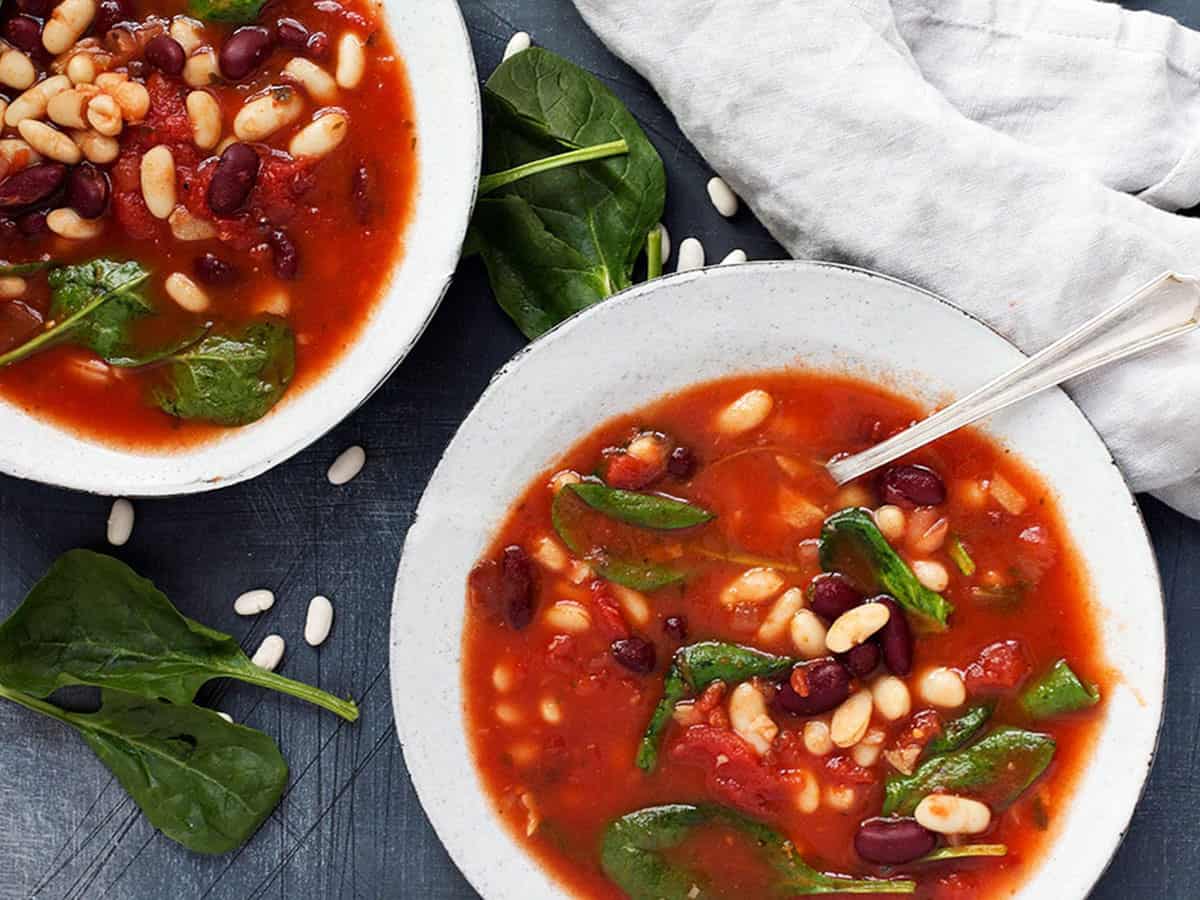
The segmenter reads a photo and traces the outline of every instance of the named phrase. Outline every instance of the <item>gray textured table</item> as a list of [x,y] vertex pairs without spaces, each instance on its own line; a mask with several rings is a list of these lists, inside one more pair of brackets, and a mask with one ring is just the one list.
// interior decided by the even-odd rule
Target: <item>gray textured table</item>
[[[238,636],[248,649],[273,630],[290,643],[282,672],[358,698],[364,714],[354,727],[291,700],[238,685],[208,686],[202,698],[277,737],[292,767],[291,783],[276,813],[242,850],[217,859],[191,855],[154,832],[82,742],[57,725],[4,702],[0,712],[0,898],[286,898],[474,898],[433,834],[410,787],[392,722],[386,666],[390,595],[400,544],[420,494],[445,444],[496,368],[524,342],[493,303],[478,265],[466,264],[417,350],[369,403],[309,450],[249,484],[198,497],[138,503],[137,528],[120,556],[157,581],[187,614]],[[1131,830],[1094,897],[1194,898],[1200,880],[1200,789],[1196,782],[1200,738],[1200,673],[1191,638],[1200,626],[1200,526],[1147,499],[1144,506],[1166,585],[1170,666],[1165,724],[1159,754]],[[740,246],[754,259],[784,255],[747,213],[727,223],[712,210],[703,191],[708,170],[644,82],[605,52],[565,0],[469,0],[463,3],[481,73],[491,72],[513,30],[529,30],[537,41],[597,73],[632,107],[666,160],[669,179],[667,223],[676,240],[690,233],[702,237],[712,259]],[[0,614],[7,614],[57,554],[76,545],[103,549],[108,501],[0,478]],[[330,641],[316,652],[301,641],[306,601],[318,591],[334,598],[338,618]],[[325,468],[351,442],[368,448],[369,464],[358,479],[340,490],[324,481]],[[258,585],[274,588],[280,600],[270,612],[252,621],[235,617],[230,602],[240,591]],[[1168,1],[1146,4],[1200,27],[1200,4]]]

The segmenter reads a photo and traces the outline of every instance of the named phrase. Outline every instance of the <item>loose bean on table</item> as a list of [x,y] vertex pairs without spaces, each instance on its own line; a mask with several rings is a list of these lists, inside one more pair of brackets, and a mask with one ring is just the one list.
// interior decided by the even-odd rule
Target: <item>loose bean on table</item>
[[109,544],[113,546],[122,546],[126,544],[131,536],[134,525],[135,515],[133,506],[127,499],[121,498],[113,502],[106,524],[106,537]]
[[255,652],[252,658],[254,664],[269,671],[274,671],[281,662],[285,649],[285,643],[283,638],[275,633],[266,637]]
[[323,595],[318,595],[313,597],[309,604],[304,631],[305,640],[311,646],[316,647],[321,645],[327,638],[332,627],[334,611],[332,604],[328,598]]
[[259,614],[268,610],[274,605],[276,599],[274,593],[268,589],[260,588],[247,591],[238,596],[234,602],[234,609],[237,614],[243,616],[250,616]]

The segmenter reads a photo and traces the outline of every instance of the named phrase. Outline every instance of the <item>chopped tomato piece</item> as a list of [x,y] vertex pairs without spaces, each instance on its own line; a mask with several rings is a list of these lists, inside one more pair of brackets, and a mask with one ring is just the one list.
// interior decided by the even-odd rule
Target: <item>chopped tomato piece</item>
[[871,771],[857,764],[854,760],[847,756],[838,755],[827,760],[825,764],[826,769],[834,780],[843,784],[872,784],[876,782],[877,778]]
[[676,763],[704,768],[706,775],[706,786],[713,799],[753,816],[770,818],[779,807],[785,792],[783,783],[765,766],[759,761],[753,749],[741,738],[731,731],[704,725],[697,725],[687,729],[671,749],[671,760]]
[[670,441],[662,435],[652,432],[643,432],[634,436],[626,447],[610,447],[603,451],[603,459],[600,466],[600,472],[608,486],[628,490],[639,490],[647,487],[666,473],[669,462],[672,446]]
[[965,670],[965,683],[969,692],[975,693],[1011,689],[1016,687],[1028,674],[1031,668],[1025,657],[1020,643],[1015,640],[1006,640],[993,643],[984,648],[975,662],[971,663]]
[[591,594],[595,609],[597,621],[601,630],[608,641],[612,641],[629,637],[630,631],[625,621],[619,605],[607,583],[596,579],[591,586]]

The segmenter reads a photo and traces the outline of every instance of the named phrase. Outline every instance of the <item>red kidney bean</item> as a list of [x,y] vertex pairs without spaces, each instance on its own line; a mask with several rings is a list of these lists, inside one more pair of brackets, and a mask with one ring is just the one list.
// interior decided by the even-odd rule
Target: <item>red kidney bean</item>
[[809,585],[809,594],[810,606],[817,615],[831,622],[852,608],[859,605],[864,599],[864,595],[852,586],[846,578],[838,573],[824,573],[815,577]]
[[260,164],[258,154],[247,144],[236,142],[226,148],[216,166],[207,194],[208,207],[217,215],[226,216],[236,213],[246,201],[257,180]]
[[910,862],[931,852],[937,844],[937,836],[912,818],[876,817],[862,821],[855,837],[855,848],[859,856],[866,861],[880,865],[898,865]]
[[499,593],[500,605],[510,625],[519,631],[529,625],[533,618],[535,610],[533,567],[526,552],[519,546],[513,545],[505,548],[501,564]]
[[239,278],[239,271],[231,264],[212,253],[206,253],[195,259],[193,266],[198,279],[207,284],[218,285],[231,284]]
[[[136,17],[129,0],[100,0],[93,23],[93,31],[102,37],[119,23],[135,21]],[[57,5],[54,1],[51,6]]]
[[276,277],[285,280],[293,279],[297,276],[299,267],[299,252],[292,240],[282,229],[274,229],[267,238],[273,253],[273,267]]
[[676,446],[672,452],[667,463],[668,472],[675,477],[682,479],[690,478],[696,467],[695,455],[690,448],[683,446]]
[[0,211],[7,211],[36,204],[47,199],[59,189],[66,177],[67,167],[58,163],[45,163],[31,166],[8,177],[0,183]]
[[854,647],[838,657],[854,677],[864,678],[876,669],[879,663],[881,654],[879,646],[873,641],[867,641]]
[[246,77],[260,66],[272,49],[273,41],[271,34],[267,29],[260,26],[245,26],[237,29],[221,47],[218,54],[218,61],[221,74],[226,78],[237,81]]
[[884,502],[909,508],[920,506],[935,506],[944,502],[946,495],[945,486],[940,476],[930,468],[918,465],[898,465],[887,468],[880,477],[879,484]]
[[277,20],[275,27],[276,37],[280,45],[294,51],[299,52],[304,50],[311,34],[301,22],[293,18],[284,17]]
[[50,232],[47,223],[48,210],[38,210],[20,215],[16,221],[16,228],[25,236],[30,237],[42,235]]
[[104,213],[109,201],[110,187],[108,176],[89,162],[84,162],[70,170],[67,176],[65,196],[66,203],[85,219],[99,218]]
[[311,34],[306,43],[306,52],[307,56],[314,60],[323,60],[329,58],[331,44],[330,39],[327,33],[323,31],[319,31]]
[[638,674],[648,674],[654,670],[656,659],[655,644],[635,636],[629,638],[619,639],[612,642],[610,650],[616,661],[624,667]]
[[57,4],[58,0],[16,0],[15,6],[22,12],[34,17],[43,18],[47,18]]
[[876,636],[881,648],[883,660],[888,669],[897,676],[907,676],[912,671],[913,647],[913,639],[910,627],[905,614],[897,602],[891,596],[881,595],[870,601],[886,605],[890,611],[889,620]]
[[40,22],[28,15],[17,15],[4,24],[4,36],[14,46],[27,53],[35,53],[40,50],[42,26]]
[[838,706],[848,697],[850,685],[850,674],[842,664],[830,657],[796,665],[787,681],[778,684],[775,699],[776,705],[786,712],[796,715],[808,716],[820,714]]
[[167,75],[179,75],[183,70],[186,59],[186,54],[182,45],[168,34],[164,33],[156,36],[147,43],[144,49],[145,61]]
[[678,642],[682,642],[687,639],[688,633],[686,619],[680,615],[675,615],[665,618],[663,625],[663,630],[669,637]]

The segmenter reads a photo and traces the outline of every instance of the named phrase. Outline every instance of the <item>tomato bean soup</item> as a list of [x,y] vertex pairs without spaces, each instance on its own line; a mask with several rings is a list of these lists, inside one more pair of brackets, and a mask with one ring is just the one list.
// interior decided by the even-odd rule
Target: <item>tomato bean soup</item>
[[285,395],[320,375],[349,346],[363,326],[399,253],[415,177],[416,138],[406,74],[383,24],[381,4],[368,0],[39,0],[5,0],[0,19],[0,394],[33,415],[105,443],[148,449],[175,448],[257,420]]
[[973,430],[960,431],[877,474],[838,489],[822,465],[834,455],[861,451],[909,425],[921,412],[914,404],[861,381],[813,373],[783,373],[706,383],[603,425],[533,483],[509,513],[491,547],[469,576],[463,655],[467,725],[482,780],[501,818],[521,842],[577,896],[595,898],[785,897],[817,893],[908,894],[924,898],[988,898],[1014,891],[1049,841],[1091,748],[1110,677],[1101,656],[1086,578],[1045,485],[1003,449]]

